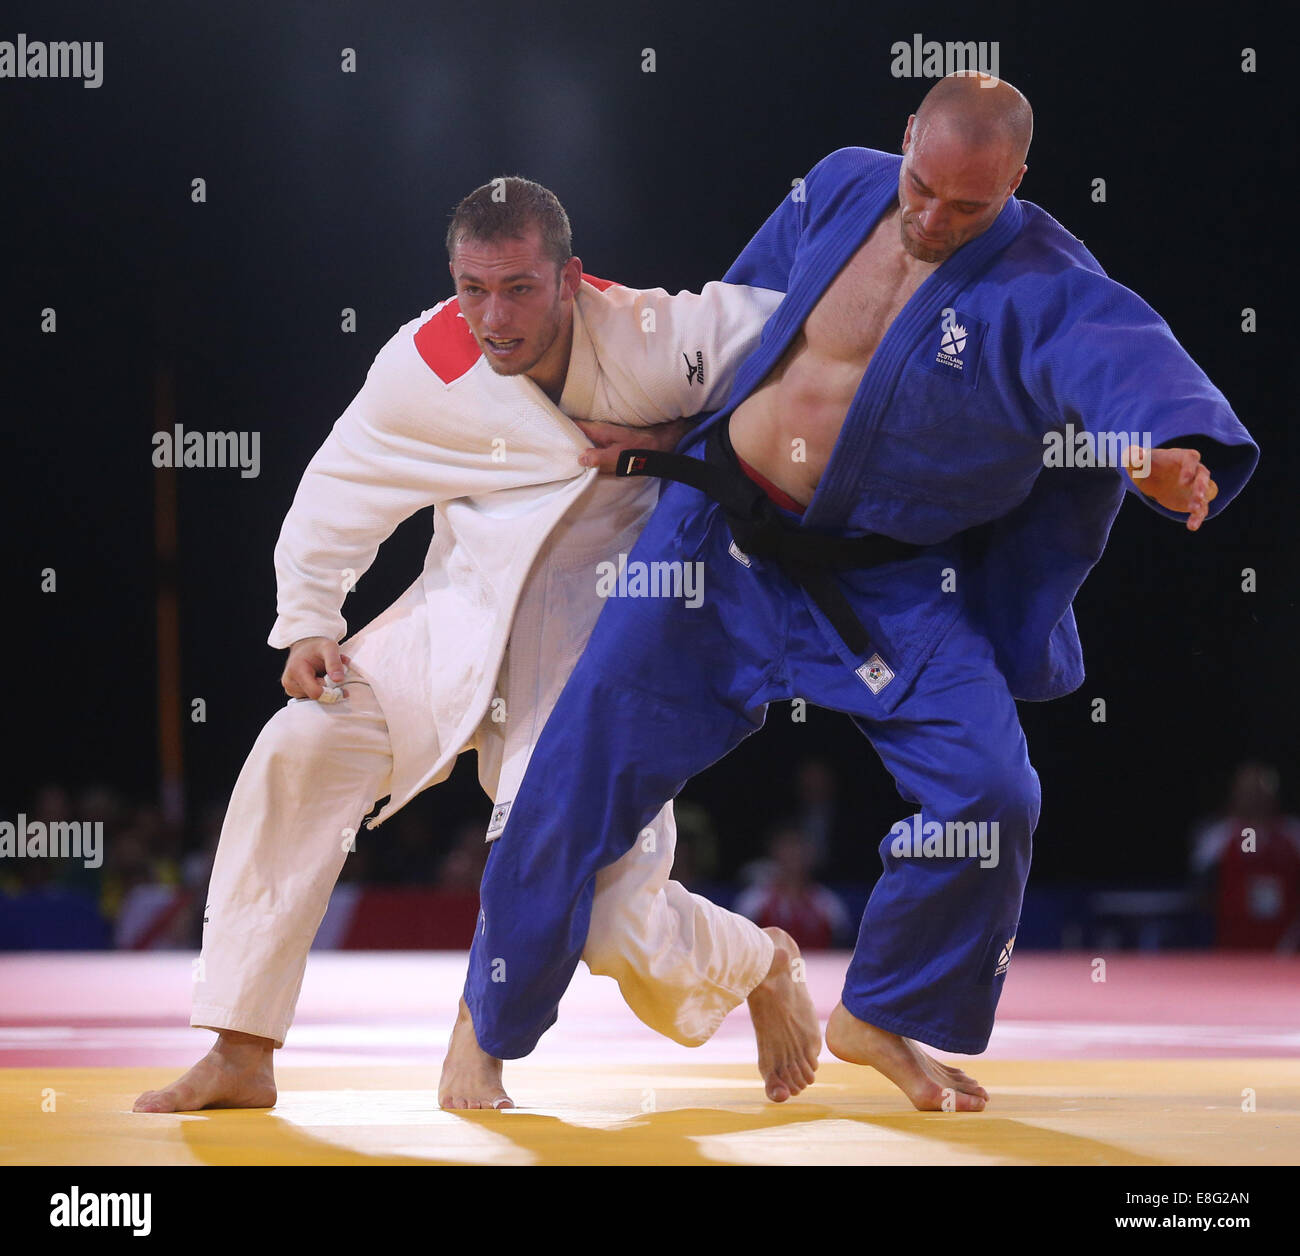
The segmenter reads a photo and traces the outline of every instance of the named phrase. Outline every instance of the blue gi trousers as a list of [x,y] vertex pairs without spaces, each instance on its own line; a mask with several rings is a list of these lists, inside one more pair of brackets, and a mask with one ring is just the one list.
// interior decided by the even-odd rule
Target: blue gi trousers
[[487,863],[465,994],[480,1045],[500,1059],[526,1056],[551,1024],[585,945],[597,871],[621,858],[667,800],[762,725],[769,702],[797,698],[851,715],[895,779],[903,796],[920,807],[913,834],[937,834],[946,822],[986,822],[997,835],[996,858],[944,853],[953,843],[904,841],[892,832],[879,846],[884,870],[868,902],[842,994],[845,1008],[863,1021],[951,1052],[978,1053],[986,1048],[1019,916],[1041,796],[1014,703],[988,643],[961,611],[890,712],[842,656],[845,649],[799,587],[769,563],[738,561],[723,509],[686,484],[670,483],[628,561],[630,573],[639,562],[703,563],[702,605],[675,597],[611,597],[544,730]]

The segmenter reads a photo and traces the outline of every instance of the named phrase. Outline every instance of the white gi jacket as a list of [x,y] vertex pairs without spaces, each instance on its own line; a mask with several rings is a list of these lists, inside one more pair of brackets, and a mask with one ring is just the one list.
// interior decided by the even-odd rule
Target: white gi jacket
[[[434,533],[421,575],[397,601],[343,646],[353,671],[373,686],[389,726],[393,756],[391,797],[369,827],[383,822],[421,790],[446,778],[462,750],[478,748],[480,780],[501,811],[512,796],[542,725],[600,613],[595,566],[630,550],[658,496],[658,480],[613,480],[578,465],[578,454],[591,444],[567,416],[646,426],[722,407],[740,362],[756,347],[763,324],[783,294],[759,288],[711,282],[699,294],[629,289],[584,277],[573,304],[574,340],[564,392],[557,407],[528,377],[496,375],[484,359],[453,297],[403,326],[379,352],[360,391],[308,465],[286,518],[275,551],[279,614],[267,642],[282,649],[305,637],[344,638],[343,601],[397,525],[421,508],[434,508]],[[492,699],[504,695],[505,705],[491,716]]]

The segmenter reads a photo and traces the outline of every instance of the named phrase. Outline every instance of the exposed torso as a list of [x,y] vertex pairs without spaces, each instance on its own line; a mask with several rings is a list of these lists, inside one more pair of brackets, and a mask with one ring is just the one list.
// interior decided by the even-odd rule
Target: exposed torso
[[811,500],[865,371],[895,317],[937,264],[919,262],[901,247],[897,206],[886,213],[818,300],[784,354],[754,392],[734,412],[730,420],[731,441],[738,455],[773,483],[805,506]]

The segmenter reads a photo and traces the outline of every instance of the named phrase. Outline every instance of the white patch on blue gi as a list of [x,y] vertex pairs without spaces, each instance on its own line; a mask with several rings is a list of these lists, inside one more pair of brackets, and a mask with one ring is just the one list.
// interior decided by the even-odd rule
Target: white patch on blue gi
[[491,840],[499,836],[504,829],[513,799],[495,804],[486,834],[487,840]]
[[879,694],[884,687],[894,678],[895,674],[891,668],[886,664],[879,654],[874,654],[862,665],[856,669],[856,673],[871,690],[875,694]]

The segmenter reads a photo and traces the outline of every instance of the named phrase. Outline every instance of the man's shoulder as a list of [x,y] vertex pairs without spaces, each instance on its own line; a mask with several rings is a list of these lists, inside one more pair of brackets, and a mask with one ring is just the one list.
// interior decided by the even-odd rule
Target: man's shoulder
[[814,169],[840,174],[844,176],[876,174],[889,167],[897,168],[902,163],[902,154],[891,153],[862,146],[845,146],[833,151],[819,161]]
[[450,384],[469,371],[483,354],[461,311],[456,296],[441,302],[401,327],[386,347],[400,349],[410,342],[424,363],[445,384]]
[[[634,332],[637,340],[648,347],[656,340],[646,333],[677,328],[710,326],[719,336],[751,324],[758,328],[780,303],[783,293],[747,284],[718,281],[707,282],[699,290],[683,289],[674,294],[662,287],[637,287],[584,275],[575,301],[589,334],[597,340]],[[671,341],[672,335],[662,338]]]
[[581,318],[590,337],[599,344],[605,341],[612,330],[621,327],[635,311],[644,291],[615,281],[598,278],[584,272],[575,297],[575,316]]
[[1049,310],[1091,309],[1096,301],[1110,302],[1123,288],[1109,277],[1084,243],[1039,206],[1027,201],[1018,201],[1022,219],[1020,230],[981,277],[980,286],[989,293],[997,295],[1005,310],[1013,316],[1039,320]]
[[808,177],[808,183],[836,185],[858,183],[872,184],[886,176],[894,176],[902,162],[902,154],[893,154],[865,147],[847,146],[833,151],[819,161],[813,168]]
[[628,290],[625,285],[613,280],[602,279],[585,272],[582,275],[583,290],[589,293],[608,294],[612,293],[616,297],[620,291]]
[[813,231],[835,229],[845,219],[874,213],[883,202],[896,194],[902,156],[862,147],[845,147],[833,151],[816,164],[792,195],[793,199],[807,201],[806,230]]
[[458,301],[454,296],[438,302],[433,306],[425,309],[399,326],[390,337],[385,346],[414,340],[415,336],[433,322],[438,329],[450,329],[457,320],[463,324],[463,320],[460,316]]
[[617,281],[603,279],[584,272],[575,299],[584,312],[623,308],[633,304],[641,290],[623,284]]
[[[628,324],[629,317],[634,321],[641,319],[647,309],[655,309],[655,321],[670,316],[672,299],[665,289],[658,287],[640,287],[598,278],[584,272],[575,302],[591,335],[599,338],[610,331],[624,329]],[[638,328],[642,332],[654,329],[652,323]]]
[[1032,202],[1021,200],[1022,228],[1004,253],[1004,258],[1019,263],[1018,270],[1027,275],[1034,275],[1047,279],[1069,275],[1090,275],[1106,279],[1105,272],[1097,258],[1088,250],[1083,242],[1046,211]]
[[435,379],[448,386],[463,376],[481,359],[482,353],[467,322],[460,311],[457,298],[451,297],[436,304],[401,325],[379,349],[367,373],[367,380],[372,386],[421,387]]

